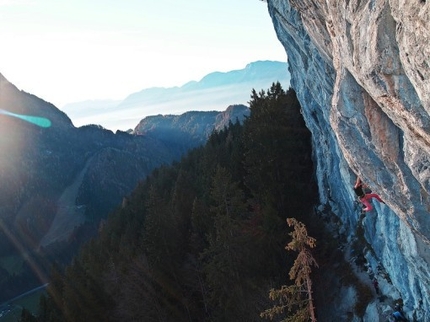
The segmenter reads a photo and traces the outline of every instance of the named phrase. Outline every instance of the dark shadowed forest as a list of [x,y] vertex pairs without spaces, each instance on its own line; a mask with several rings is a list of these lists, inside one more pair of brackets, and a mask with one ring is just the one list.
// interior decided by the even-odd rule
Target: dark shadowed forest
[[286,219],[292,217],[309,225],[310,235],[314,234],[312,211],[317,199],[311,148],[311,136],[303,120],[294,90],[284,91],[278,82],[266,91],[252,91],[250,103],[251,115],[242,123],[231,123],[228,128],[212,134],[205,145],[190,152],[178,163],[156,169],[109,217],[100,227],[98,237],[84,246],[68,268],[57,266],[53,268],[47,296],[41,298],[39,315],[34,316],[24,309],[21,321],[219,321],[261,321],[260,313],[273,305],[268,295],[270,289],[289,283],[288,273],[297,255],[286,251],[285,247],[291,239]]

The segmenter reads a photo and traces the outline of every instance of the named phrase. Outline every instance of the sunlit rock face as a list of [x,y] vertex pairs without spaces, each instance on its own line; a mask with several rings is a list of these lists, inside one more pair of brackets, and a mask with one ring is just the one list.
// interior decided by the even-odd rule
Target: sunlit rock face
[[[402,297],[408,315],[420,321],[430,321],[430,122],[430,1],[423,0],[407,1],[392,0],[352,1],[268,0],[268,6],[278,38],[286,49],[291,77],[291,85],[297,92],[307,124],[313,134],[315,156],[321,203],[327,206],[340,217],[345,231],[352,237],[359,222],[358,207],[351,187],[354,183],[357,173],[388,205],[374,203],[375,209],[364,218],[364,235],[373,249],[365,254],[374,267],[378,260],[389,276],[391,283],[382,281],[381,289],[393,298]],[[366,313],[364,320],[377,321],[374,308]],[[382,316],[389,311],[381,304],[377,315]]]

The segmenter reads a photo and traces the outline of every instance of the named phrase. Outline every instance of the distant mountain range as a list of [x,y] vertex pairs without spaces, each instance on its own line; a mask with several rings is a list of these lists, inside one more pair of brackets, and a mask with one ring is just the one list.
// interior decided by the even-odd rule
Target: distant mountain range
[[224,111],[228,106],[238,104],[247,105],[253,88],[258,91],[268,89],[273,82],[279,81],[285,89],[289,89],[290,81],[287,62],[274,61],[258,61],[248,64],[244,69],[225,72],[214,72],[207,75],[199,81],[191,81],[180,87],[162,88],[158,87],[150,88],[131,94],[122,101],[87,101],[69,104],[61,108],[72,120],[75,126],[80,126],[90,124],[97,124],[113,131],[119,129],[123,131],[134,129],[141,120],[148,116],[163,114],[178,115],[190,111]]

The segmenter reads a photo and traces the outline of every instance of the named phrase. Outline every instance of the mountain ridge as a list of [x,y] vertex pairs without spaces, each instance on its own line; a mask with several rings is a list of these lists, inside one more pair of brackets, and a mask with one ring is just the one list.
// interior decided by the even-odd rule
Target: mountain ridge
[[[43,117],[51,121],[52,127],[42,128],[9,115],[0,115],[0,182],[0,220],[1,224],[0,235],[0,273],[7,277],[0,280],[0,287],[9,291],[0,294],[0,302],[38,285],[37,277],[32,276],[26,261],[21,258],[20,251],[40,265],[38,270],[42,272],[50,266],[49,261],[67,262],[80,244],[96,234],[100,222],[114,209],[120,206],[123,199],[127,195],[156,168],[179,160],[184,153],[205,141],[208,133],[228,122],[229,116],[236,117],[235,111],[248,112],[247,107],[231,107],[225,112],[188,112],[186,123],[172,122],[168,125],[173,133],[175,126],[180,126],[181,144],[176,144],[179,137],[170,135],[168,131],[160,132],[156,125],[139,135],[119,131],[115,133],[98,125],[88,125],[76,128],[68,116],[53,105],[34,95],[19,90],[2,76],[0,82],[0,109],[13,113]],[[11,276],[2,265],[12,258],[23,264],[18,273]],[[194,132],[197,127],[205,128],[205,132]]]
[[219,131],[228,126],[230,122],[233,123],[238,122],[242,123],[246,117],[250,115],[250,108],[244,105],[231,105],[224,111],[191,111],[178,115],[168,114],[170,115],[156,115],[145,117],[136,127],[131,133],[135,135],[142,135],[154,137],[166,143],[168,146],[173,145],[177,147],[184,146],[184,152],[192,148],[204,144],[205,142],[214,131]]

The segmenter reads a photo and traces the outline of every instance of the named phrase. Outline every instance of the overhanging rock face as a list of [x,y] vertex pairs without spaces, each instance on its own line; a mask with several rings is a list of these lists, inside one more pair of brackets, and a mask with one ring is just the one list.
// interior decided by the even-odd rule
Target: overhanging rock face
[[430,320],[430,116],[430,2],[423,0],[405,1],[391,0],[356,1],[268,0],[268,6],[278,38],[286,49],[291,76],[291,85],[297,92],[307,124],[312,131],[321,203],[328,206],[341,218],[345,231],[352,235],[359,221],[352,188],[357,173],[388,205],[375,204],[375,209],[363,222],[367,241],[391,278],[392,286],[405,303],[408,310],[420,320]]

